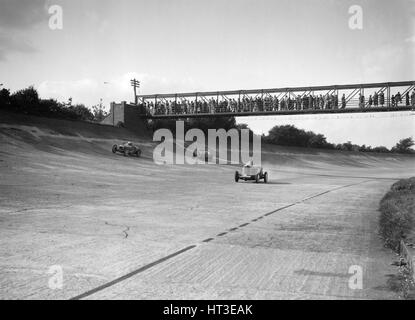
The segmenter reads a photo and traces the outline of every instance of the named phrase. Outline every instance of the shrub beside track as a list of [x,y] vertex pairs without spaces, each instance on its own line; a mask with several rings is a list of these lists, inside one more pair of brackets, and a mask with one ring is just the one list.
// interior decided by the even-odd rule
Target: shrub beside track
[[384,241],[386,246],[398,251],[401,240],[405,241],[414,233],[415,227],[415,177],[401,180],[392,185],[391,189],[383,198],[380,203],[380,211],[379,228],[380,234]]

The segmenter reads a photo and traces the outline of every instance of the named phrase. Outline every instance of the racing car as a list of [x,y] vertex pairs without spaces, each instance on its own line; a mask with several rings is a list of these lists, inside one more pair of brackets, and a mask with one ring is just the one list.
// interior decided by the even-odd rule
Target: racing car
[[131,142],[125,142],[125,143],[117,145],[113,145],[112,150],[113,153],[117,153],[118,152],[124,154],[124,156],[130,155],[134,155],[138,157],[142,156],[141,155],[141,149],[137,146],[135,145]]
[[264,171],[262,167],[253,165],[253,161],[249,161],[249,162],[245,164],[242,168],[241,172],[236,170],[235,175],[235,182],[237,182],[240,180],[245,180],[243,181],[251,180],[255,180],[256,183],[263,179],[266,184],[268,181],[268,173]]
[[212,154],[209,150],[203,151],[198,151],[196,148],[193,153],[193,157],[196,158],[196,157],[205,161],[209,161],[213,158]]

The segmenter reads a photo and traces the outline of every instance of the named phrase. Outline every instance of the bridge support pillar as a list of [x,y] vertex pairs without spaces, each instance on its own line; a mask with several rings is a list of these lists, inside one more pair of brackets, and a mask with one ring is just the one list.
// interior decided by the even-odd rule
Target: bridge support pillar
[[145,120],[141,117],[145,114],[145,110],[141,106],[133,104],[129,104],[123,100],[121,103],[117,103],[113,102],[110,105],[110,114],[100,123],[104,124],[119,127],[123,127],[134,130],[138,127],[145,126]]

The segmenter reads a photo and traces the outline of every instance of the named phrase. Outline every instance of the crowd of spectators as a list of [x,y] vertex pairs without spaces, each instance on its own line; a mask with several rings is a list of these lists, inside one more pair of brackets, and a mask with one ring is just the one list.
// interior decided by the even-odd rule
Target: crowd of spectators
[[150,114],[155,115],[184,114],[202,114],[223,113],[262,112],[293,110],[320,110],[343,109],[347,106],[363,108],[379,107],[390,106],[395,107],[403,105],[415,107],[415,89],[410,96],[408,91],[403,98],[399,92],[391,97],[389,102],[384,92],[376,92],[366,100],[364,95],[360,94],[357,100],[355,99],[347,100],[345,93],[339,98],[336,93],[321,95],[308,94],[293,96],[286,96],[279,98],[276,96],[269,95],[261,97],[250,97],[246,96],[240,99],[231,98],[229,99],[224,98],[220,100],[217,98],[204,99],[199,96],[199,100],[177,99],[171,101],[167,100],[160,100],[156,102],[150,101],[145,101],[143,105]]

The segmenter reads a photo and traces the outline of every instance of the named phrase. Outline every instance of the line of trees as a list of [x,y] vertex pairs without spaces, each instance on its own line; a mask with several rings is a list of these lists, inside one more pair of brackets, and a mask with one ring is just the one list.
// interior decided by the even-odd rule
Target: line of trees
[[299,129],[292,125],[284,125],[282,126],[276,126],[271,129],[268,134],[263,136],[263,142],[283,146],[291,146],[311,148],[317,148],[337,150],[348,151],[373,152],[382,153],[415,153],[415,152],[412,148],[415,144],[412,137],[401,139],[393,148],[389,149],[384,146],[371,147],[371,146],[353,144],[353,143],[349,141],[341,144],[337,144],[329,143],[324,135],[315,133],[311,131],[307,131]]
[[0,92],[0,110],[5,110],[17,113],[40,116],[55,118],[72,120],[91,121],[99,122],[107,115],[101,103],[92,107],[92,110],[81,104],[72,104],[72,98],[70,98],[66,104],[53,99],[40,99],[37,90],[32,86],[29,87],[10,94],[10,90],[3,88]]

